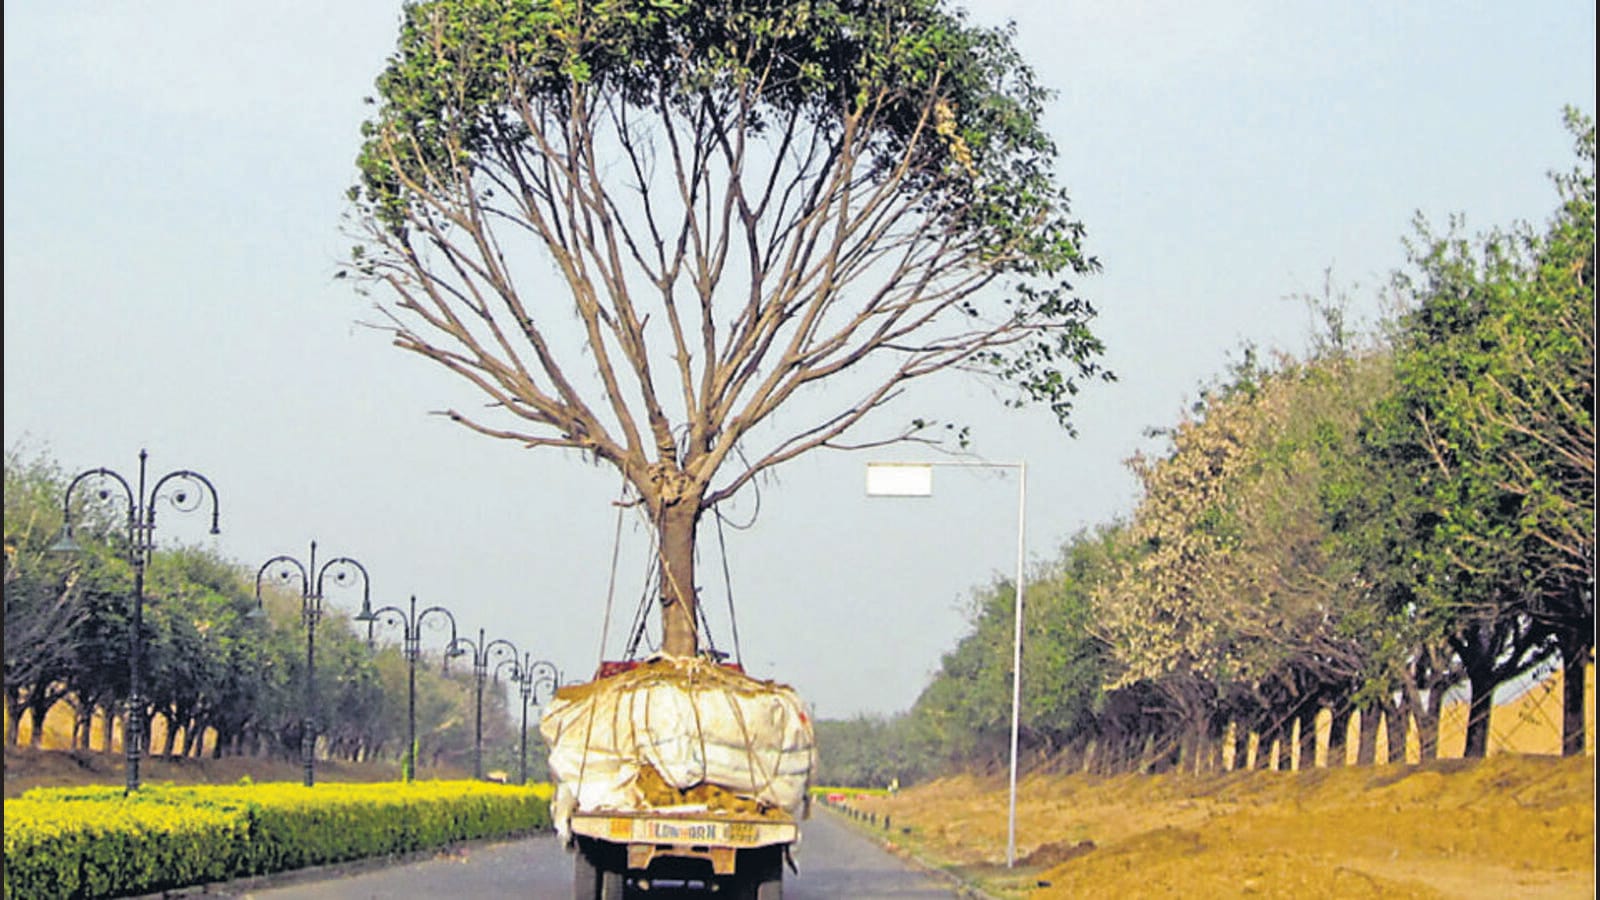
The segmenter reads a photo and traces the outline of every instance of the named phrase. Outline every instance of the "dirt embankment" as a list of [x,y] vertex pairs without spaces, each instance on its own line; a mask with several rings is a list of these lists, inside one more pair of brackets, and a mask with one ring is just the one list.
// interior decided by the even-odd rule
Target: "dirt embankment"
[[928,860],[946,864],[996,897],[1061,898],[1206,897],[1475,898],[1594,898],[1595,759],[1502,755],[1479,761],[1447,760],[1421,765],[1315,769],[1304,773],[1254,771],[1202,776],[1129,776],[1044,775],[1025,778],[1018,787],[1017,867],[1005,868],[1008,792],[1005,778],[949,778],[901,792],[895,797],[861,797],[855,804],[889,819],[888,840]]

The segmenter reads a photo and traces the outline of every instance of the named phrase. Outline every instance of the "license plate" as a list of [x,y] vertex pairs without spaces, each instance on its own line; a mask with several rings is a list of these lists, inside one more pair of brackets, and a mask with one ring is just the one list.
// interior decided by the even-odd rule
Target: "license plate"
[[658,841],[705,843],[717,842],[720,838],[716,824],[704,822],[676,822],[655,820],[649,822],[647,827],[649,838]]

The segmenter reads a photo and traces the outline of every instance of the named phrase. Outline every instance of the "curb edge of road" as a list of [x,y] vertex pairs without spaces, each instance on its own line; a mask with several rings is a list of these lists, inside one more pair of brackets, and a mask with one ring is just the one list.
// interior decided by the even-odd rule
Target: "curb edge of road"
[[820,803],[820,808],[857,833],[873,841],[886,851],[914,865],[922,871],[951,883],[958,890],[959,896],[973,900],[1000,900],[970,881],[903,845],[893,844],[879,831],[865,826],[845,815]]

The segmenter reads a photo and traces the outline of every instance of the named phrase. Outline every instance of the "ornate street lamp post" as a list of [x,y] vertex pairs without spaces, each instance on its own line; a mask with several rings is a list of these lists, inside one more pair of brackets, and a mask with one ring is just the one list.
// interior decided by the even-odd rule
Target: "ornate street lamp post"
[[480,627],[480,636],[476,643],[466,637],[453,641],[447,653],[451,658],[467,655],[469,647],[472,656],[476,691],[475,736],[474,751],[474,777],[481,781],[484,776],[482,762],[482,712],[484,684],[492,658],[515,660],[518,652],[512,643],[504,639],[496,639],[485,643],[485,630]]
[[548,661],[532,661],[530,653],[524,653],[522,662],[516,671],[522,701],[521,732],[519,755],[520,759],[520,784],[527,784],[527,715],[529,703],[533,697],[537,686],[541,684],[549,684],[553,691],[560,686],[561,677],[558,669]]
[[262,565],[256,577],[255,595],[258,611],[262,603],[262,581],[272,567],[279,566],[274,575],[279,582],[287,584],[298,574],[302,604],[301,611],[306,633],[306,670],[301,749],[305,786],[314,785],[314,758],[317,733],[314,680],[316,625],[322,614],[324,581],[328,572],[332,570],[334,583],[349,584],[359,574],[363,592],[363,609],[370,608],[370,583],[364,566],[353,558],[341,557],[327,561],[319,570],[316,563],[317,544],[313,539],[310,543],[309,565],[286,555],[275,556]]
[[418,761],[415,730],[416,704],[416,664],[420,651],[420,629],[430,614],[441,614],[450,624],[450,641],[448,647],[456,644],[456,624],[452,613],[441,606],[432,606],[418,612],[416,608],[416,598],[413,594],[410,599],[409,613],[396,606],[385,606],[373,611],[366,602],[354,621],[373,623],[381,621],[389,625],[400,624],[403,628],[403,651],[408,664],[408,739],[406,753],[411,764],[403,769],[404,780],[409,781],[414,779]]
[[[199,509],[209,494],[212,510],[211,534],[219,534],[219,502],[214,486],[201,474],[188,470],[177,470],[166,474],[146,493],[147,450],[140,449],[137,491],[118,472],[105,468],[90,469],[78,474],[68,486],[63,499],[64,524],[61,535],[50,549],[74,553],[82,549],[72,537],[71,506],[74,491],[88,478],[112,479],[121,487],[127,499],[128,559],[134,570],[132,617],[129,632],[129,696],[124,738],[126,762],[126,791],[133,792],[140,787],[139,769],[143,746],[145,706],[141,691],[141,662],[143,647],[142,620],[144,573],[153,553],[156,501],[165,498],[179,512],[190,512]],[[103,484],[96,493],[101,502],[111,499],[112,491]],[[180,483],[168,488],[168,483],[176,480]]]
[[501,669],[509,667],[509,677],[512,683],[518,682],[519,666],[519,660],[514,655],[496,663],[493,673],[493,681],[498,686],[500,682],[501,674],[500,676]]

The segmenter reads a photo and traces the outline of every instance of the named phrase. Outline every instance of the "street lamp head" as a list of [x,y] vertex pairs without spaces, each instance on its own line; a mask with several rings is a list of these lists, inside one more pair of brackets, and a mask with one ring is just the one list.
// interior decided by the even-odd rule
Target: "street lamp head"
[[458,658],[467,655],[468,651],[457,642],[452,642],[446,650],[446,656],[451,659]]
[[52,552],[65,553],[77,553],[82,552],[83,548],[73,537],[70,525],[63,525],[59,538],[49,546],[48,550]]
[[361,611],[354,617],[354,621],[367,623],[371,623],[377,621],[377,616],[371,608],[369,599],[364,599]]
[[245,619],[256,620],[261,620],[266,618],[267,614],[258,596],[257,602],[245,615]]

